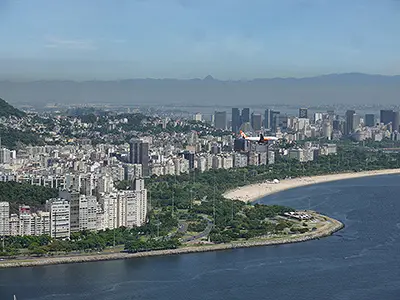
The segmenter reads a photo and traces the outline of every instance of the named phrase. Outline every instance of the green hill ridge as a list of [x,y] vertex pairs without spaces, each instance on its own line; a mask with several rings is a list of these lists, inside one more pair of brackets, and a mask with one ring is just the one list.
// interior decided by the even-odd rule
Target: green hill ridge
[[4,100],[0,98],[0,117],[5,117],[14,116],[20,118],[24,117],[26,114],[22,111],[18,109],[17,109],[8,103]]

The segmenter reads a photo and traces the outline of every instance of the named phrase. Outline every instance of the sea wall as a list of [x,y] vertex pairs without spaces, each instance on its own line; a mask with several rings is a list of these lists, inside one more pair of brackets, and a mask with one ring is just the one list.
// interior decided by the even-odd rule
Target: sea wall
[[156,256],[171,255],[202,252],[226,250],[238,248],[243,248],[294,243],[303,242],[328,236],[343,228],[344,224],[329,217],[321,216],[327,220],[328,224],[312,232],[268,240],[255,240],[243,242],[236,242],[221,244],[186,247],[175,249],[163,250],[135,253],[120,253],[104,254],[82,255],[61,257],[41,258],[37,258],[22,260],[15,260],[5,261],[0,263],[0,268],[28,267],[58,264],[79,263],[114,260],[127,259]]

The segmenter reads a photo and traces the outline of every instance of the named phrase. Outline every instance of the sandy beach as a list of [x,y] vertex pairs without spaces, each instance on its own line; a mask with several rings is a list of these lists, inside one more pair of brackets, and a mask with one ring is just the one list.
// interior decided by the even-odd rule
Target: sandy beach
[[349,179],[362,177],[393,174],[400,174],[400,169],[386,169],[384,170],[368,171],[353,173],[345,173],[325,175],[281,180],[279,183],[267,182],[249,185],[228,191],[224,195],[225,198],[234,200],[238,200],[246,202],[251,202],[266,196],[286,190],[309,185],[327,182]]

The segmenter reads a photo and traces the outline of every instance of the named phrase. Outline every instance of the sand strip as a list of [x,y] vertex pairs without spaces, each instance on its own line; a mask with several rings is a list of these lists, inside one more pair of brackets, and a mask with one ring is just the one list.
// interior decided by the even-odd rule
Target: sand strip
[[223,194],[226,199],[238,200],[246,202],[251,202],[266,196],[286,190],[309,185],[340,180],[357,178],[371,176],[395,174],[400,174],[400,169],[386,169],[384,170],[379,170],[350,173],[345,173],[325,175],[308,177],[304,177],[281,180],[279,183],[267,182],[249,185],[231,190]]

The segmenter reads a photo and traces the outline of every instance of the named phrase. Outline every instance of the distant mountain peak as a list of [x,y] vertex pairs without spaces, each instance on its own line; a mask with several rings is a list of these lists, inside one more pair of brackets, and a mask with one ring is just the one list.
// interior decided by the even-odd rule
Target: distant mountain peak
[[202,80],[207,81],[211,81],[215,80],[212,75],[208,75]]

